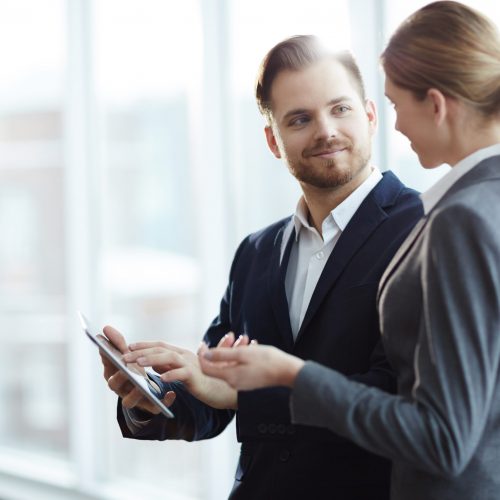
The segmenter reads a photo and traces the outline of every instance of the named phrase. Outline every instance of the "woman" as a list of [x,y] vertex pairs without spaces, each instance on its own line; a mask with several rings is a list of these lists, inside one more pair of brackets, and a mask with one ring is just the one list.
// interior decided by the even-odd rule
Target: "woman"
[[396,128],[407,137],[425,169],[447,163],[453,167],[423,198],[425,215],[393,259],[380,282],[378,302],[386,354],[399,376],[397,397],[346,379],[343,375],[315,363],[301,360],[269,346],[252,345],[236,349],[218,348],[205,352],[200,362],[205,373],[223,379],[236,389],[244,390],[276,385],[293,387],[290,404],[293,423],[328,428],[367,449],[393,459],[392,498],[397,500],[500,499],[500,223],[495,219],[500,209],[500,37],[493,23],[474,10],[457,2],[445,1],[430,4],[411,15],[394,34],[382,56],[386,94],[396,108]]

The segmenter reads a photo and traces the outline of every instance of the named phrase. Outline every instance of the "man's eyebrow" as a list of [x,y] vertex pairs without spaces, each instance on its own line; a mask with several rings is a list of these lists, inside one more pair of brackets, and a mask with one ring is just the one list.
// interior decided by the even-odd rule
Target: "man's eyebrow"
[[[298,108],[288,111],[283,117],[283,121],[285,121],[290,118],[301,114],[308,113],[309,111],[308,109],[304,108]],[[353,100],[351,97],[347,96],[341,96],[331,100],[326,104],[329,106],[340,104],[338,103],[349,101],[347,102],[352,102]]]
[[287,112],[283,117],[283,121],[284,121],[292,117],[306,113],[307,113],[310,111],[304,108],[296,108],[298,109],[293,109]]

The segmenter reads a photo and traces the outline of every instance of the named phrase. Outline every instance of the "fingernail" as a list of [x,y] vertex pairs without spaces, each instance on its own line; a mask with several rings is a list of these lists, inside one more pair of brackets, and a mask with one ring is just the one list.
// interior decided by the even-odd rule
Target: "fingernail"
[[207,351],[207,352],[202,355],[205,357],[205,358],[210,360],[211,358],[212,360],[212,353],[211,351]]

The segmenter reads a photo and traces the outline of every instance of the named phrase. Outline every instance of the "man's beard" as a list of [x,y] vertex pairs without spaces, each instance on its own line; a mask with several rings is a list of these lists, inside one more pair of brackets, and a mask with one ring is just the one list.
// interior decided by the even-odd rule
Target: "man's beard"
[[[321,166],[308,164],[303,163],[301,159],[297,161],[288,158],[288,164],[290,172],[301,182],[318,188],[327,189],[335,188],[347,184],[363,170],[367,165],[370,159],[369,150],[352,149],[352,144],[343,145],[347,150],[350,158],[334,159],[336,158],[324,159]],[[303,155],[306,159],[323,150],[339,148],[339,145],[325,144],[305,151]],[[347,153],[339,153],[343,155]]]

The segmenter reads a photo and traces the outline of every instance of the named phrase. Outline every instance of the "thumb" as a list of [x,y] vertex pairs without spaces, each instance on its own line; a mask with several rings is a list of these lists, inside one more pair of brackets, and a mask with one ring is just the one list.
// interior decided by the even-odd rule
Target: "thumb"
[[110,326],[106,326],[103,328],[103,332],[109,341],[123,354],[129,352],[128,346],[126,341],[123,335],[119,331],[114,328]]
[[168,391],[162,400],[165,405],[165,406],[170,407],[174,402],[176,398],[176,393],[173,391]]

